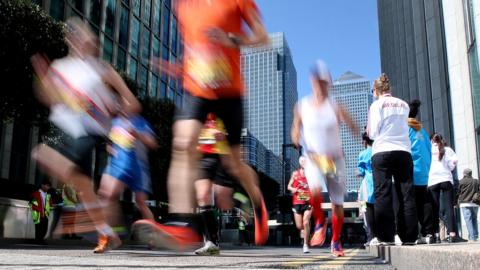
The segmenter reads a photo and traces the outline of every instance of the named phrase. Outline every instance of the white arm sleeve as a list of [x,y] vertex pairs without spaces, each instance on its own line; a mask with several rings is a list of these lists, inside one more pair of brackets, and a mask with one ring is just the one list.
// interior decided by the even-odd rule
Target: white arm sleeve
[[445,149],[445,160],[450,171],[453,171],[455,168],[458,162],[458,158],[456,154],[451,148],[447,147]]
[[381,112],[378,107],[376,102],[375,104],[375,101],[370,107],[369,111],[367,129],[368,136],[373,140],[375,140],[378,135],[380,127],[381,119]]

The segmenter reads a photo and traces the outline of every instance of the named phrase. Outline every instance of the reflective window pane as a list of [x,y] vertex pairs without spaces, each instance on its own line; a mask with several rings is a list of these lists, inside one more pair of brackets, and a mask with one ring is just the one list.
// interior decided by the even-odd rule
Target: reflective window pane
[[162,81],[160,85],[160,95],[162,99],[166,98],[166,83]]
[[153,50],[153,56],[155,57],[159,57],[160,55],[160,42],[158,38],[154,37],[153,40],[153,46],[152,44]]
[[143,19],[145,24],[150,25],[151,7],[151,0],[144,0],[144,10]]
[[153,4],[154,5],[153,10],[153,21],[152,28],[153,32],[157,35],[159,34],[160,26],[161,5],[161,0],[152,0],[154,1]]
[[115,23],[116,0],[108,0],[106,8],[106,16],[105,33],[113,37],[114,33]]
[[152,73],[150,83],[150,87],[149,96],[152,97],[157,97],[158,79],[158,77]]
[[174,53],[177,54],[177,22],[176,20],[172,20],[172,39],[171,48]]
[[175,96],[176,98],[175,92],[172,88],[168,88],[168,99],[174,102],[175,100]]
[[84,0],[72,0],[73,4],[72,2],[74,8],[81,12],[83,12]]
[[129,75],[131,79],[136,80],[137,72],[137,61],[135,59],[131,58],[130,60],[129,69]]
[[131,22],[131,43],[130,52],[133,56],[137,57],[138,56],[140,31],[140,23],[138,19],[134,18],[133,19]]
[[132,0],[132,8],[133,12],[136,16],[140,16],[140,7],[141,5],[140,0]]
[[117,65],[116,63],[117,68],[121,71],[125,71],[126,65],[126,53],[123,49],[119,48],[118,47],[117,54]]
[[164,44],[169,44],[170,18],[170,12],[164,5],[163,16],[163,23],[162,27],[163,29],[162,40]]
[[65,1],[63,0],[51,0],[50,9],[50,14],[54,19],[59,20],[64,20],[65,16]]
[[101,9],[101,0],[90,0],[90,7],[88,13],[88,18],[92,23],[98,27],[100,25]]
[[175,102],[176,106],[180,108],[182,107],[182,96],[179,94],[177,94]]
[[119,44],[123,46],[125,48],[127,48],[128,44],[128,14],[128,8],[123,5],[122,5],[120,21],[119,41]]
[[149,60],[150,42],[150,32],[144,25],[143,34],[143,38],[142,43],[143,41],[142,48],[142,63],[147,64],[148,64]]
[[113,42],[111,39],[107,38],[104,39],[103,54],[103,59],[108,62],[111,63],[113,62]]
[[148,75],[146,67],[142,65],[140,68],[139,80],[140,86],[142,90],[142,95],[145,95],[147,88]]

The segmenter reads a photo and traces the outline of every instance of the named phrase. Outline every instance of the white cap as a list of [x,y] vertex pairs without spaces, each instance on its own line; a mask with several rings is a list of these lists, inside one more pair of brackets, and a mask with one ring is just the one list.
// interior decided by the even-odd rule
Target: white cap
[[332,83],[332,79],[331,74],[327,65],[325,61],[321,60],[317,60],[315,64],[313,65],[311,70],[311,74],[317,77],[319,80],[327,82],[330,86]]

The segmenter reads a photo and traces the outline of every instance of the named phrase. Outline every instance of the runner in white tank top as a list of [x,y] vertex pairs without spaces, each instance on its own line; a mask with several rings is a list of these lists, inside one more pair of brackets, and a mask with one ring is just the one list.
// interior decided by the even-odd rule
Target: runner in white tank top
[[332,236],[331,251],[334,256],[344,256],[340,241],[340,237],[344,214],[343,209],[344,195],[346,190],[345,181],[345,163],[340,138],[340,121],[345,122],[356,136],[360,133],[347,111],[341,106],[332,102],[328,97],[329,89],[332,83],[330,73],[324,61],[318,61],[312,72],[311,81],[313,94],[301,100],[297,105],[294,112],[294,121],[292,127],[292,142],[297,145],[302,145],[304,154],[307,158],[305,166],[305,173],[312,195],[312,203],[314,214],[315,226],[311,240],[311,246],[322,245],[325,240],[327,224],[321,208],[322,199],[320,194],[324,190],[328,190],[333,212],[332,223]]

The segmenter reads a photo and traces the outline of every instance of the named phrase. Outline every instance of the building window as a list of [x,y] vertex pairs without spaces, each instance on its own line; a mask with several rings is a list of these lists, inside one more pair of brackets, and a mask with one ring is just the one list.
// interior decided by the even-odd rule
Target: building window
[[146,67],[142,65],[140,69],[139,80],[142,91],[142,96],[146,94],[147,89],[148,77],[147,69]]
[[176,53],[177,55],[177,22],[176,20],[172,20],[172,40],[171,49],[175,55]]
[[115,22],[116,1],[117,0],[108,0],[106,8],[106,17],[105,32],[106,34],[111,36],[112,37],[114,36]]
[[175,102],[175,98],[176,98],[175,92],[172,88],[168,88],[168,99],[172,101],[173,102]]
[[160,31],[160,26],[161,4],[161,0],[154,0],[153,16],[153,20],[152,29],[154,34],[158,35]]
[[465,21],[465,29],[467,41],[467,49],[470,50],[473,46],[475,43],[475,25],[473,15],[474,15],[473,6],[473,1],[471,0],[463,0],[464,11],[465,17],[464,15]]
[[129,13],[127,7],[126,7],[123,5],[122,4],[120,21],[119,40],[119,44],[126,48],[128,47],[128,27]]
[[65,1],[63,0],[52,0],[50,4],[50,14],[54,19],[59,20],[64,20],[65,16]]
[[84,1],[82,0],[72,0],[73,7],[77,10],[83,13],[84,11],[83,6],[84,8]]
[[153,50],[153,56],[158,58],[160,55],[160,42],[158,38],[154,37],[153,40],[153,46],[152,44]]
[[130,53],[135,57],[137,57],[139,48],[140,22],[137,18],[133,18],[131,22],[131,40]]
[[151,0],[144,0],[144,10],[143,19],[145,24],[149,26],[150,26],[151,10]]
[[152,97],[157,97],[158,79],[157,75],[151,74],[150,87],[149,96]]
[[90,3],[90,9],[89,9],[87,18],[97,27],[101,26],[100,25],[101,11],[102,4],[101,6],[101,0],[91,0]]
[[148,64],[149,60],[150,42],[150,31],[144,25],[143,32],[143,36],[142,53],[142,57],[141,57],[143,65],[144,64]]
[[103,59],[108,62],[111,63],[113,62],[113,41],[110,39],[106,37],[105,37],[104,41],[103,52]]
[[140,9],[141,5],[140,0],[132,0],[132,8],[133,12],[136,16],[140,17]]
[[162,81],[160,85],[160,94],[161,98],[164,98],[162,99],[166,98],[166,83]]
[[130,60],[129,69],[129,74],[130,78],[136,81],[137,73],[137,61],[135,59],[131,58]]
[[119,70],[124,71],[125,71],[126,65],[126,53],[123,49],[119,48],[118,47],[117,54],[117,63],[116,65]]
[[167,45],[169,44],[169,39],[170,21],[170,11],[164,5],[163,19],[163,26],[162,24],[163,32],[162,36],[163,38],[163,43]]

